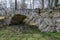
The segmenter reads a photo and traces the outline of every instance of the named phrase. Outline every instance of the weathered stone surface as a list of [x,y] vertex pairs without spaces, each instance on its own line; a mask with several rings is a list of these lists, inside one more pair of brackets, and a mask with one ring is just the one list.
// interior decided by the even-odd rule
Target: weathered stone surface
[[[44,13],[40,13],[40,16],[37,14],[32,17],[34,17],[33,21],[35,22],[38,27],[39,30],[47,32],[50,31],[48,32],[52,32],[56,30],[58,32],[60,32],[60,13],[54,13],[56,12],[48,13],[50,12],[46,12]],[[38,15],[38,16],[37,17],[37,15]]]
[[[33,21],[36,24],[36,26],[38,26],[38,29],[42,31],[45,31],[45,32],[49,31],[49,32],[53,32],[55,29],[57,32],[60,32],[60,13],[57,13],[57,12],[43,12],[39,14],[35,12],[33,12],[33,10],[30,11],[30,10],[29,11],[28,10],[27,11],[25,10],[23,12],[22,10],[18,11],[18,14],[21,14],[27,16],[30,19],[30,21]],[[16,17],[16,20],[18,20],[18,22],[20,22],[24,20],[26,18],[18,17],[18,19],[17,19],[17,17]],[[11,20],[11,17],[9,17],[8,19],[5,20],[6,23],[9,24]],[[12,14],[13,12],[10,14],[15,15],[15,14]],[[17,12],[16,12],[17,15]],[[15,20],[15,19],[12,19]],[[55,27],[57,27],[55,28]],[[25,12],[26,11],[26,12]],[[2,15],[2,14],[1,14]],[[14,22],[15,23],[15,22]]]
[[[43,29],[40,27],[41,25],[39,25],[39,29],[42,29],[41,32],[42,31],[48,31],[53,32],[55,30],[58,32],[60,32],[60,13],[50,13],[52,14],[46,13],[47,14],[43,13],[44,14],[40,16],[45,17],[43,20],[44,20],[43,23],[44,21],[46,25],[41,24],[43,25],[42,26],[44,29]],[[46,28],[43,27],[45,26],[48,25]],[[56,29],[55,27],[56,25]],[[55,28],[55,29],[54,30],[54,28]]]

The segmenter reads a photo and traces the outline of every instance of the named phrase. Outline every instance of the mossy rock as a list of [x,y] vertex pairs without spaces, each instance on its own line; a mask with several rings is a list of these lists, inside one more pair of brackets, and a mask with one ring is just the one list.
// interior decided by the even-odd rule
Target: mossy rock
[[23,22],[23,20],[27,17],[25,15],[17,14],[13,16],[11,20],[11,23],[9,24],[19,24]]

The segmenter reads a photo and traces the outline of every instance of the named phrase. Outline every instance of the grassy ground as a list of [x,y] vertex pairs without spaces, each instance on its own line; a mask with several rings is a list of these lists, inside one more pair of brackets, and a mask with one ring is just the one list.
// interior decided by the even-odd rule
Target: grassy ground
[[0,31],[0,40],[60,40],[60,33],[56,33],[46,32],[41,32],[37,29],[27,29],[21,30],[16,28],[16,29],[13,27],[8,27],[6,28],[1,28]]

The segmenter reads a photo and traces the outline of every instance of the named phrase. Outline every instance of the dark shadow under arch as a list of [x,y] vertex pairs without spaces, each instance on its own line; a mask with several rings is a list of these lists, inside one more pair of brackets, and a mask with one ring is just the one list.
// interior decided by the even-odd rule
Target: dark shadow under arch
[[15,14],[12,18],[10,24],[14,24],[15,25],[22,23],[25,18],[28,18],[24,15],[19,14]]

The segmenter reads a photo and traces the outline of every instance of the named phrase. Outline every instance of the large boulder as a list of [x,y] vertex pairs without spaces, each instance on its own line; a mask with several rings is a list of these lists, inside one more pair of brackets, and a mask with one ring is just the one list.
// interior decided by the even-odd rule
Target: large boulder
[[23,22],[23,20],[27,17],[25,15],[17,14],[16,14],[12,17],[11,22],[11,24],[19,24]]

